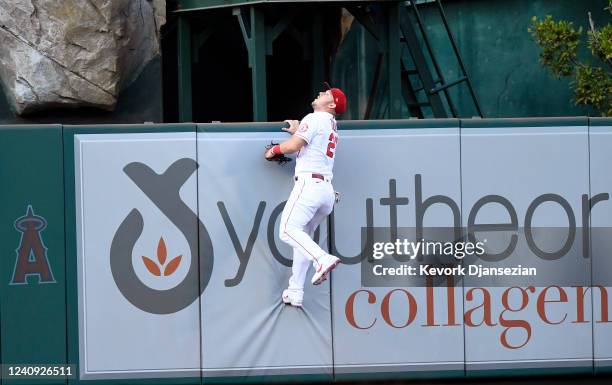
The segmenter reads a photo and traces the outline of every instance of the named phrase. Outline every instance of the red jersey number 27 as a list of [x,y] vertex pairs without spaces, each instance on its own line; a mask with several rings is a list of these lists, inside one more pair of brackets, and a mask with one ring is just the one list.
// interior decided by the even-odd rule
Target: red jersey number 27
[[327,151],[326,153],[328,157],[333,158],[335,154],[335,149],[337,144],[338,138],[337,134],[331,133],[329,137],[329,143],[327,147]]

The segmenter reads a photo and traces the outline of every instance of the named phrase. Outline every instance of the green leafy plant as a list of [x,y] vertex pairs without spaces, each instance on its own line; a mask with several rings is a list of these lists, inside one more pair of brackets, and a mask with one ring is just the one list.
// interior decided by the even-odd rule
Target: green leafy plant
[[[572,77],[571,86],[574,92],[574,102],[578,105],[585,105],[594,107],[604,116],[612,116],[612,24],[609,23],[597,29],[589,11],[589,28],[587,34],[587,46],[594,57],[588,61],[578,59],[578,50],[583,32],[582,26],[576,29],[571,22],[561,20],[556,22],[550,15],[541,20],[534,16],[531,20],[531,26],[527,29],[541,49],[540,56],[540,63],[551,70],[555,78]],[[608,6],[606,10],[612,14],[612,0],[608,0]]]

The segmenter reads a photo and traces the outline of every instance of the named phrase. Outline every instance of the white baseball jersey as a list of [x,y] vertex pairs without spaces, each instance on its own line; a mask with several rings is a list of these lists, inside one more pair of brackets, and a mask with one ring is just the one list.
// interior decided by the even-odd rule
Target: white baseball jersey
[[[331,181],[306,175],[297,180],[282,212],[279,228],[279,238],[293,248],[292,274],[289,280],[288,290],[299,295],[303,295],[305,277],[311,263],[317,269],[322,269],[325,261],[331,258],[312,238],[314,231],[320,224],[333,210],[335,198],[334,190]],[[304,117],[299,127],[294,134],[303,139],[307,142],[298,153],[296,161],[295,174],[320,174],[331,179],[338,140],[338,135],[335,118],[332,114],[325,112],[313,112]]]
[[297,155],[295,171],[296,175],[302,173],[317,173],[331,178],[333,175],[333,166],[338,139],[338,135],[335,117],[331,114],[327,112],[314,112],[305,116],[302,120],[295,134],[307,142],[302,148]]

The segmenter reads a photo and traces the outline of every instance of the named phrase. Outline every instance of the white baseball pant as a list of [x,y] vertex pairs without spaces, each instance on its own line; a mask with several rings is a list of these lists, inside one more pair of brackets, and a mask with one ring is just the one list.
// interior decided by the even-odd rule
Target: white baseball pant
[[303,290],[306,275],[310,262],[317,269],[319,259],[327,253],[311,238],[315,230],[324,219],[332,212],[335,199],[334,189],[331,182],[315,178],[309,173],[303,176],[299,176],[290,195],[282,213],[279,230],[280,239],[291,246],[294,251],[293,256],[292,275],[289,280],[289,289]]

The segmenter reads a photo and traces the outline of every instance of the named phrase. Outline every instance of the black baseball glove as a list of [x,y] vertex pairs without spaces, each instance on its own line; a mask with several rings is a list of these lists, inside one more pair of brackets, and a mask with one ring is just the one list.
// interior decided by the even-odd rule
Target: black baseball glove
[[278,151],[275,152],[274,149],[278,144],[278,143],[271,142],[270,144],[265,146],[265,151],[264,156],[266,160],[270,161],[274,161],[281,165],[283,165],[286,163],[290,162],[292,159],[286,156]]

